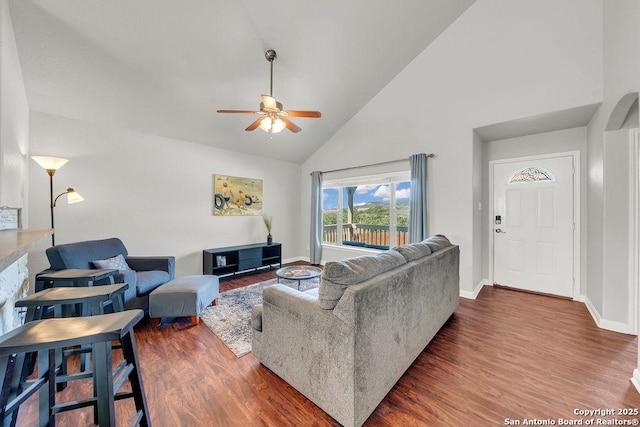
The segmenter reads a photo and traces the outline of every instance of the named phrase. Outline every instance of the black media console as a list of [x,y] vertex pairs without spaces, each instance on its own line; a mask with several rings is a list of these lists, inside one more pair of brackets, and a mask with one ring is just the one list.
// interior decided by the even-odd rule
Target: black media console
[[258,244],[254,244],[203,250],[203,274],[221,276],[234,275],[241,272],[256,271],[261,268],[266,267],[270,268],[274,265],[278,264],[282,267],[281,243],[273,243],[269,245],[265,243]]

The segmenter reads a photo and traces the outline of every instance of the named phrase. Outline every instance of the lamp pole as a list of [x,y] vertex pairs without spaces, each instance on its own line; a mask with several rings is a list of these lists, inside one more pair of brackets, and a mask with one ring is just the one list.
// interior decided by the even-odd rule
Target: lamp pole
[[66,159],[47,156],[32,156],[32,159],[35,161],[46,171],[49,176],[50,198],[50,215],[52,234],[51,233],[52,246],[55,246],[54,210],[58,198],[63,195],[68,194],[68,204],[76,203],[84,200],[74,189],[70,187],[63,193],[54,199],[53,186],[53,177],[56,171],[69,161]]
[[53,176],[55,173],[55,169],[48,169],[45,171],[49,174],[50,192],[50,214],[51,222],[52,236],[51,234],[52,242],[52,246],[55,246],[55,239],[54,216],[54,209],[53,186]]

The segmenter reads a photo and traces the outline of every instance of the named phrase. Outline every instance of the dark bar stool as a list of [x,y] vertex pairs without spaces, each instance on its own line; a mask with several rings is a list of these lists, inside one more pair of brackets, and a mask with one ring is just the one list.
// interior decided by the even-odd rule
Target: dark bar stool
[[[53,317],[62,317],[64,306],[71,305],[71,306],[80,305],[80,311],[83,316],[105,314],[105,308],[110,306],[113,312],[121,312],[124,308],[124,293],[128,287],[127,283],[116,284],[91,287],[67,287],[49,288],[31,295],[16,302],[14,307],[27,307],[24,323],[44,319],[53,310]],[[56,363],[61,369],[61,373],[56,378],[59,383],[58,392],[65,388],[67,380],[86,378],[90,377],[89,365],[90,348],[86,347],[79,350],[64,350],[56,356]],[[66,363],[66,358],[73,354],[82,354],[80,371],[86,373],[67,376]],[[35,355],[25,355],[23,375],[25,377],[33,371],[35,360]],[[18,369],[23,366],[22,357],[17,362]]]
[[25,322],[36,320],[40,320],[45,317],[48,308],[54,308],[54,317],[61,317],[61,309],[63,305],[82,304],[82,315],[87,315],[104,314],[105,307],[111,305],[114,312],[123,311],[124,305],[124,292],[128,289],[128,285],[124,283],[119,284],[105,285],[93,287],[65,287],[49,288],[26,297],[14,303],[16,307],[27,307],[27,312],[25,318]]
[[[5,425],[15,423],[19,406],[37,391],[39,395],[39,426],[55,426],[55,414],[88,406],[94,406],[99,426],[115,426],[115,416],[114,401],[133,397],[137,413],[131,425],[150,426],[149,413],[141,377],[133,328],[143,316],[142,310],[129,310],[121,312],[88,317],[58,318],[38,320],[25,324],[0,337],[0,368],[5,372],[3,386],[0,395],[0,415]],[[56,373],[55,350],[64,347],[91,345],[94,360],[93,375],[95,395],[84,400],[56,404],[54,387]],[[20,369],[14,369],[16,356],[31,352],[38,352],[38,378],[25,384],[20,381]],[[114,369],[112,365],[111,340],[121,340],[124,357],[123,362]],[[127,378],[131,384],[132,392],[117,392]]]
[[51,287],[55,287],[57,283],[63,286],[71,286],[66,283],[72,283],[72,286],[86,286],[91,287],[96,282],[108,280],[110,284],[114,283],[114,275],[119,270],[109,269],[67,269],[65,270],[52,271],[48,273],[39,274],[36,278],[36,292]]
[[[37,293],[45,289],[53,287],[91,287],[95,284],[115,284],[114,275],[119,271],[114,269],[66,269],[64,270],[50,271],[36,276],[35,292]],[[80,314],[80,307],[73,308],[71,307],[65,307],[66,312],[64,317],[69,317],[76,314]]]

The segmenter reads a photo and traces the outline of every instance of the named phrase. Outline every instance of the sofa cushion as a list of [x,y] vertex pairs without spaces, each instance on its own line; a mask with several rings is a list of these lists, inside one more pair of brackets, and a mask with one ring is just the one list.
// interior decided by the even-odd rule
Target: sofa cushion
[[422,241],[424,243],[428,245],[431,250],[431,252],[435,252],[439,250],[443,249],[452,245],[450,241],[443,235],[434,235]]
[[349,285],[354,285],[365,281],[370,278],[406,263],[405,259],[398,251],[388,251],[372,256],[366,255],[335,262],[328,262],[324,268],[318,292],[318,299],[320,307],[324,309],[332,309],[335,307]]
[[169,281],[170,279],[169,275],[166,271],[153,270],[151,271],[146,271],[136,272],[136,279],[137,283],[136,288],[138,296],[146,294],[152,291],[159,286]]
[[410,244],[397,247],[393,248],[393,250],[397,251],[404,257],[407,262],[410,262],[431,254],[432,252],[430,248],[426,243],[420,242],[421,243]]
[[121,271],[128,270],[132,270],[126,262],[122,254],[118,254],[117,256],[102,260],[96,260],[92,261],[94,266],[99,269],[113,269]]

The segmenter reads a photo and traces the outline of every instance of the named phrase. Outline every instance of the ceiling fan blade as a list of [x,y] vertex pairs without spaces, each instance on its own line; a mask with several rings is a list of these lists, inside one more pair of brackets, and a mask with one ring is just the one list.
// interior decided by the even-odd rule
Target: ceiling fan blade
[[284,121],[287,129],[294,133],[297,133],[301,131],[301,128],[296,125],[285,117],[280,117],[280,119]]
[[259,127],[260,124],[263,119],[264,118],[259,118],[256,120],[248,126],[245,130],[248,131],[252,131]]
[[291,117],[297,117],[316,118],[320,118],[321,116],[321,112],[317,111],[292,110],[286,110],[287,115]]
[[261,112],[260,111],[248,110],[217,110],[217,113],[233,113],[252,114],[261,114]]

